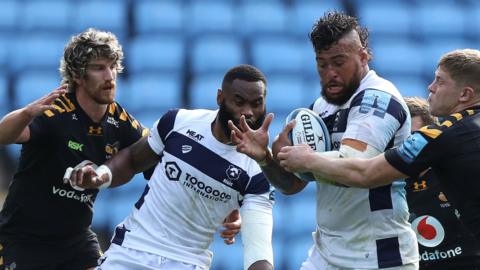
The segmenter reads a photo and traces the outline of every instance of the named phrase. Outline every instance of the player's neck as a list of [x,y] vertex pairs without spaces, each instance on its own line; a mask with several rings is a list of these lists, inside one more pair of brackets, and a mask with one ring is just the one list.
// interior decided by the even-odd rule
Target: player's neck
[[93,122],[98,123],[101,121],[105,114],[108,107],[108,104],[100,104],[87,95],[82,91],[76,91],[76,95],[77,101],[80,106],[87,115]]
[[211,130],[214,137],[220,142],[226,144],[231,144],[230,138],[225,135],[225,132],[224,132],[218,119],[217,120],[218,116],[217,114],[217,118],[212,122],[211,126]]

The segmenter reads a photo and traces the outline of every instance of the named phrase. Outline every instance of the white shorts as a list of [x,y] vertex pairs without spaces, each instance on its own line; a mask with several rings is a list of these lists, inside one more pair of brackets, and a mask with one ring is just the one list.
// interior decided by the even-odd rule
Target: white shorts
[[[308,257],[306,261],[302,263],[300,270],[370,270],[372,269],[356,268],[346,268],[333,265],[326,261],[320,254],[314,244],[310,249],[308,253]],[[382,268],[389,270],[418,270],[419,266],[418,262],[395,267],[387,268]],[[377,269],[379,268],[374,268]]]
[[157,255],[120,246],[116,244],[112,243],[109,248],[99,260],[99,266],[95,269],[100,270],[133,270],[131,269],[140,270],[204,270],[204,268],[191,264],[170,259]]

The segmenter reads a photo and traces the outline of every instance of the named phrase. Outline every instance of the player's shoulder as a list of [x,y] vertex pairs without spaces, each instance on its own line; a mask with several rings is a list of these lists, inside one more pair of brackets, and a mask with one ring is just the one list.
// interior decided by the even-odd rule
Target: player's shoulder
[[116,101],[108,105],[107,112],[107,122],[116,126],[120,125],[130,127],[134,129],[138,129],[142,127],[141,123],[133,116],[123,107],[117,102]]
[[470,116],[476,115],[480,116],[478,110],[468,109],[470,110],[465,110],[461,112],[454,113],[442,119],[439,123],[435,123],[427,126],[425,126],[419,129],[418,132],[431,139],[438,139],[442,135],[451,133],[453,134],[456,130],[464,128],[465,126],[460,124],[466,120],[471,119]]
[[77,106],[72,100],[72,95],[71,93],[67,93],[62,95],[57,98],[52,102],[53,108],[53,109],[48,110],[44,111],[43,115],[48,119],[58,119],[62,118],[62,116],[68,115],[73,113],[77,110]]

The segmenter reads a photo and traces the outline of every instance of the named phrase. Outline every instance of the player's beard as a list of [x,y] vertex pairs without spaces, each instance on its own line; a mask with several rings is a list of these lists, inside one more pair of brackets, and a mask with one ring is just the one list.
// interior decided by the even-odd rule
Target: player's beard
[[[328,86],[328,85],[322,83],[322,89],[321,94],[322,96],[328,103],[336,105],[342,105],[346,103],[352,96],[358,88],[360,84],[361,78],[358,76],[353,76],[351,80],[345,84],[342,85],[343,89],[341,93],[337,95],[330,95],[327,90]],[[359,72],[355,72],[356,75]]]
[[[218,119],[222,129],[227,138],[230,138],[231,131],[229,127],[228,126],[228,122],[230,119],[234,123],[236,127],[240,129],[240,119],[235,117],[234,113],[228,107],[225,103],[226,102],[222,102],[220,106],[218,114],[219,118]],[[265,112],[255,121],[252,119],[245,119],[249,127],[255,130],[261,127],[265,118],[266,114]]]

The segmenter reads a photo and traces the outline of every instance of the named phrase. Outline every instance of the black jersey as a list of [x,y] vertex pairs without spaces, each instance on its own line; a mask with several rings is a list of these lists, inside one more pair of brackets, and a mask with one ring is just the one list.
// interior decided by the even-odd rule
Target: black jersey
[[68,93],[54,100],[55,110],[46,110],[43,115],[36,117],[30,125],[30,140],[22,146],[19,167],[10,186],[4,206],[0,214],[0,239],[19,241],[38,241],[45,242],[75,238],[89,230],[92,219],[92,208],[98,189],[79,191],[73,188],[69,183],[64,184],[62,179],[67,167],[73,167],[84,160],[90,160],[98,165],[102,164],[121,149],[126,147],[137,141],[147,131],[116,102],[110,105],[100,123],[95,123],[89,118],[76,101],[75,93]]
[[442,191],[432,171],[428,170],[425,174],[415,178],[411,178],[407,179],[407,199],[410,211],[410,221],[415,232],[416,232],[419,245],[420,260],[420,269],[480,269],[480,248],[476,247],[475,237],[464,226],[458,219],[459,215],[457,211]]
[[438,180],[442,190],[460,214],[460,218],[468,229],[473,233],[480,242],[480,113],[480,107],[476,107],[448,116],[441,124],[426,126],[415,132],[408,138],[404,142],[400,147],[389,150],[385,153],[385,157],[392,166],[407,175],[415,177],[425,170],[430,167]]

